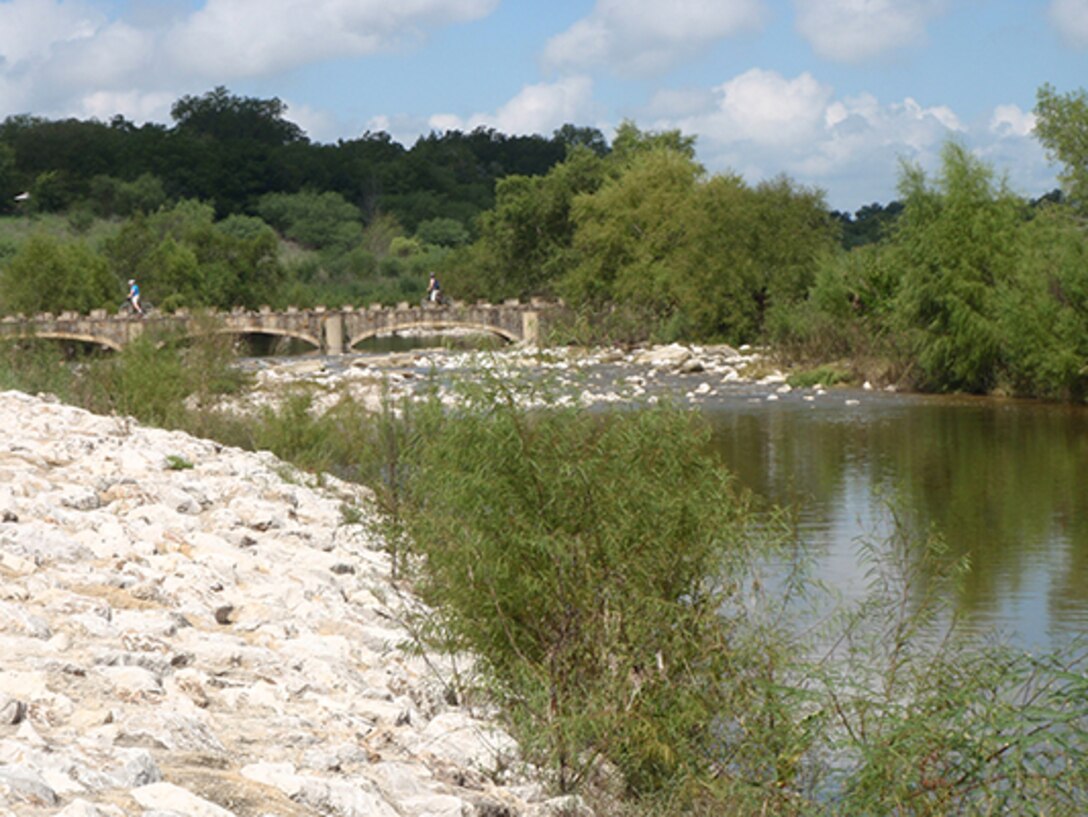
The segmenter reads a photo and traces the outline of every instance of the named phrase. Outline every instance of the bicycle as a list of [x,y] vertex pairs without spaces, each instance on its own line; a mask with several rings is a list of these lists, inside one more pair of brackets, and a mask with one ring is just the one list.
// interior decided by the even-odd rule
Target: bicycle
[[450,301],[440,289],[435,293],[433,298],[429,294],[424,296],[421,300],[421,306],[426,307],[430,305],[437,306],[449,306]]
[[123,317],[138,317],[145,318],[150,314],[153,308],[150,303],[141,299],[141,310],[137,312],[130,298],[126,298],[119,307],[118,314]]

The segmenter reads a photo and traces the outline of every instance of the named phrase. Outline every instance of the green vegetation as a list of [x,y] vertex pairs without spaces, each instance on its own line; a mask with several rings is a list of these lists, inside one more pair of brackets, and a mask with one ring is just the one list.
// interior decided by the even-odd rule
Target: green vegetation
[[168,455],[166,459],[166,469],[178,471],[182,470],[188,470],[194,468],[194,464],[185,457],[178,455]]
[[435,402],[417,418],[419,443],[408,457],[408,490],[402,509],[408,534],[426,560],[419,590],[440,612],[440,627],[459,645],[485,657],[499,699],[509,701],[509,712],[527,748],[553,770],[562,792],[578,788],[604,758],[616,766],[630,792],[647,793],[702,772],[721,738],[713,727],[719,713],[750,707],[749,693],[728,679],[767,658],[737,648],[736,623],[720,613],[746,584],[742,579],[759,537],[747,527],[746,501],[702,450],[693,418],[675,409],[652,409],[600,418],[572,409],[527,415],[513,386],[492,382],[468,395],[469,402],[452,417]]
[[946,146],[941,174],[932,182],[917,168],[905,168],[900,186],[905,206],[894,230],[882,242],[822,260],[806,300],[795,303],[789,319],[772,328],[773,341],[796,358],[848,358],[861,368],[874,359],[882,361],[884,376],[923,390],[989,392],[1079,401],[1088,395],[1088,251],[1083,225],[1070,209],[1056,204],[1032,209],[993,178],[993,171],[953,142]]
[[850,381],[850,373],[847,367],[828,364],[813,369],[801,371],[790,374],[787,380],[788,384],[795,388],[809,388],[815,386],[832,386]]

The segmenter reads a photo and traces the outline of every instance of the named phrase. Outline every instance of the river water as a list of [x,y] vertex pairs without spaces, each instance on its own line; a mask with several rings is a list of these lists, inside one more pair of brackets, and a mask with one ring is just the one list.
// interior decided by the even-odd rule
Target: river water
[[998,633],[1015,644],[1031,649],[1063,645],[1088,632],[1088,409],[1024,401],[920,396],[833,390],[824,395],[796,391],[771,401],[742,391],[702,403],[713,428],[715,445],[743,485],[771,502],[794,510],[801,539],[813,555],[817,574],[850,597],[866,585],[858,542],[885,539],[893,530],[889,507],[895,507],[915,531],[934,531],[944,539],[952,556],[969,556],[970,570],[953,606],[971,626]]

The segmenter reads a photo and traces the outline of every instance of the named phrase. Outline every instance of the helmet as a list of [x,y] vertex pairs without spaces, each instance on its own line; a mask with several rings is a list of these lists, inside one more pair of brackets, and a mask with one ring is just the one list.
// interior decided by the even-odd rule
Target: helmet
[[136,284],[135,283],[134,279],[129,279],[128,281],[128,285],[131,286],[131,285]]

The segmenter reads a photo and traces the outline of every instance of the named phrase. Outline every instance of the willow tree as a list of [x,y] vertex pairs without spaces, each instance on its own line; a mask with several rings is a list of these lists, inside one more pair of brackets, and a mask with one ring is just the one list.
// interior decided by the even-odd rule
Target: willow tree
[[893,251],[902,274],[894,315],[918,367],[920,386],[941,391],[986,392],[999,380],[1002,340],[997,319],[997,290],[1012,278],[1016,256],[1018,229],[1022,221],[1022,202],[1008,190],[1004,181],[995,181],[993,171],[958,142],[948,142],[942,152],[942,170],[932,185],[919,167],[904,167],[899,190],[905,206],[893,238]]
[[1082,214],[1088,214],[1088,93],[1083,89],[1061,95],[1050,84],[1044,84],[1037,92],[1035,133],[1050,157],[1063,165],[1061,180],[1068,198]]
[[688,265],[695,214],[695,188],[702,169],[686,155],[670,149],[659,149],[632,156],[624,172],[606,182],[598,191],[577,197],[571,210],[576,227],[572,248],[578,261],[563,281],[563,292],[576,303],[614,302],[639,305],[664,318],[677,307],[676,282]]

